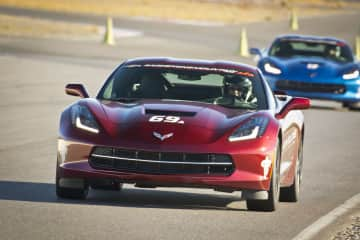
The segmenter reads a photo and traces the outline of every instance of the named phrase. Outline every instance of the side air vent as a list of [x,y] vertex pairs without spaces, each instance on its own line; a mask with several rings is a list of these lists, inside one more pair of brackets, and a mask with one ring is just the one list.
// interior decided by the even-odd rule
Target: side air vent
[[145,112],[145,114],[156,115],[176,116],[192,117],[196,115],[196,112],[192,112],[178,111],[172,111],[162,110],[150,109],[146,109]]

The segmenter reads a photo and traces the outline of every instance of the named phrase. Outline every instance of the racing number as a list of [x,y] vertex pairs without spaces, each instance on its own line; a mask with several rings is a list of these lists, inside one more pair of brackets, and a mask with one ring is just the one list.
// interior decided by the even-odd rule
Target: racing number
[[162,122],[163,121],[165,116],[152,116],[149,120],[149,122]]
[[171,123],[184,124],[184,122],[180,117],[174,116],[154,115],[156,116],[152,116],[149,120],[149,122],[160,122]]

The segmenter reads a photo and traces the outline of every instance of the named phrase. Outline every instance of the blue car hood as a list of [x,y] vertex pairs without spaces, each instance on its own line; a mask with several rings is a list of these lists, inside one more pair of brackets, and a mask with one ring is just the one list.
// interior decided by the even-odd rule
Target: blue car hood
[[291,80],[313,81],[320,82],[330,82],[333,80],[341,78],[344,73],[349,71],[355,67],[355,63],[341,63],[329,60],[324,59],[319,57],[309,57],[283,58],[268,57],[266,62],[270,62],[281,69],[282,72],[281,77]]

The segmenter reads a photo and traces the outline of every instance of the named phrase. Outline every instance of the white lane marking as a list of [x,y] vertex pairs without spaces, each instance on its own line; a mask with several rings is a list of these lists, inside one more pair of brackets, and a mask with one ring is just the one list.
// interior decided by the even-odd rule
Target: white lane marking
[[343,215],[350,210],[360,203],[360,193],[359,193],[347,200],[342,204],[325,215],[320,218],[312,224],[307,227],[291,240],[309,240],[314,238],[316,234],[317,234],[326,227],[332,223],[339,217]]
[[131,19],[139,21],[148,22],[170,23],[174,24],[183,25],[197,26],[212,27],[222,27],[227,25],[227,24],[223,22],[209,21],[205,21],[189,20],[173,19],[169,19],[150,17],[132,17]]
[[[142,36],[143,34],[142,32],[134,30],[118,28],[113,28],[113,33],[115,38],[133,37],[135,37]],[[99,34],[102,35],[105,33],[105,27],[101,26],[99,26]]]
[[204,21],[188,20],[182,20],[176,19],[174,20],[169,20],[170,23],[173,23],[181,25],[186,25],[199,26],[214,27],[218,27],[225,26],[225,23],[219,22]]

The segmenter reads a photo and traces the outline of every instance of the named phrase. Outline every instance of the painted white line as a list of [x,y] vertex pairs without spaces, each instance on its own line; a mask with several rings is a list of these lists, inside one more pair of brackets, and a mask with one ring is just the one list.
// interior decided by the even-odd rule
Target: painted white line
[[175,19],[173,20],[168,20],[168,22],[177,24],[182,25],[202,26],[211,27],[220,27],[225,26],[225,24],[220,22],[203,21],[187,20],[183,20]]
[[[143,34],[142,32],[128,29],[113,28],[113,33],[115,38],[119,38],[132,37],[142,36]],[[99,34],[102,35],[105,33],[105,27],[101,26],[99,26]]]
[[326,227],[332,223],[339,217],[343,215],[350,210],[360,203],[360,193],[359,193],[354,196],[346,201],[342,204],[327,214],[323,216],[302,231],[296,236],[291,240],[309,240],[314,238],[316,234],[317,234]]
[[228,24],[222,22],[208,21],[187,20],[175,19],[165,19],[161,18],[143,17],[132,17],[131,19],[139,21],[148,22],[171,23],[181,25],[201,26],[208,27],[222,27]]

